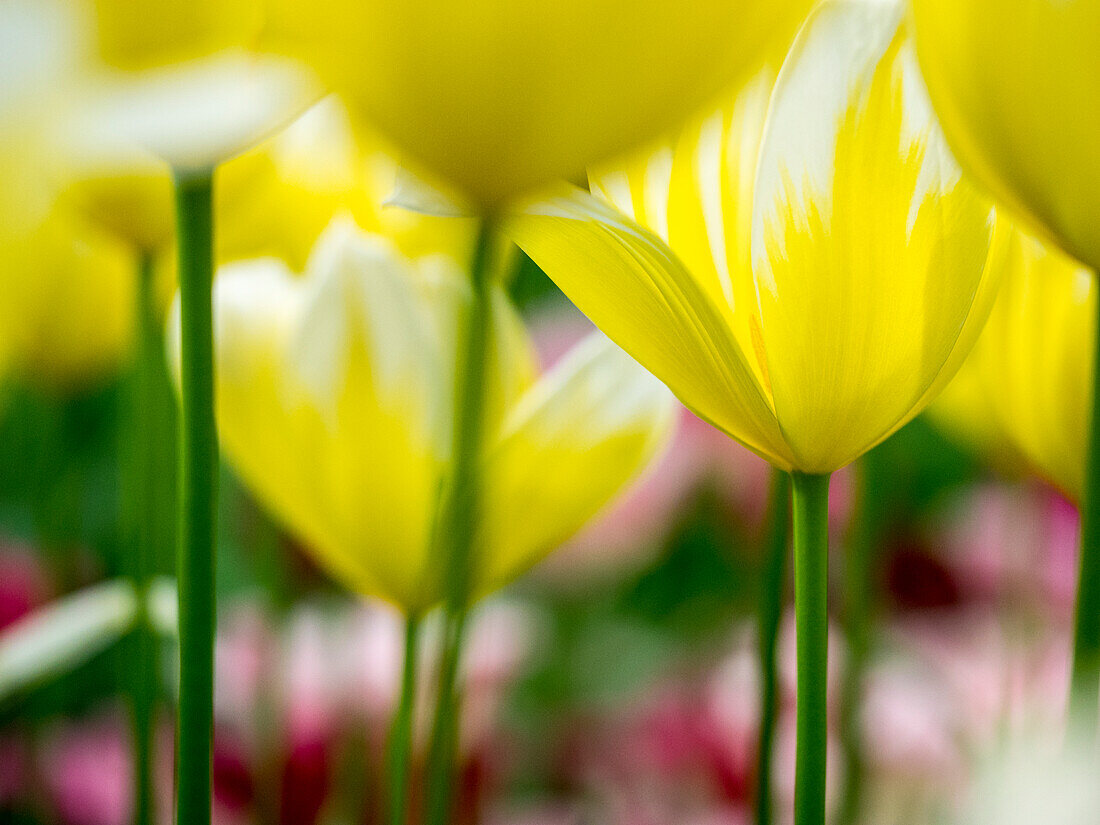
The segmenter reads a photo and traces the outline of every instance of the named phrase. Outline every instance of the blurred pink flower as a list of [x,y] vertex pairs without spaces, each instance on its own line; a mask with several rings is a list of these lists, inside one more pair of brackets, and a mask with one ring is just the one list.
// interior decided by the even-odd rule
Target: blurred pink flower
[[898,666],[882,665],[869,673],[860,712],[862,739],[868,769],[878,774],[905,777],[907,781],[932,783],[944,787],[961,781],[966,767],[962,746],[962,708],[952,702],[947,691],[926,673]]
[[242,741],[230,731],[220,729],[215,731],[214,746],[212,757],[213,809],[214,818],[218,825],[234,825],[249,821],[256,792],[254,770],[248,749]]
[[262,709],[258,707],[257,698],[269,679],[272,661],[278,640],[271,627],[271,620],[257,604],[240,602],[229,606],[221,611],[215,650],[215,664],[217,676],[215,683],[215,707],[219,723],[224,727],[229,726],[240,732],[248,731],[253,725],[255,715]]
[[32,550],[23,546],[7,543],[0,545],[0,630],[10,625],[50,599],[53,591],[49,577],[40,560]]
[[127,825],[131,814],[131,765],[125,724],[121,714],[112,712],[58,728],[49,735],[40,755],[41,771],[60,820],[68,825]]
[[280,781],[279,808],[279,825],[312,825],[317,822],[331,788],[330,742],[318,736],[307,738],[300,735],[292,741],[282,768]]
[[1058,492],[1037,482],[1010,486],[991,483],[968,490],[950,509],[947,526],[940,533],[948,556],[959,573],[961,582],[972,594],[989,598],[1008,598],[1039,610],[1056,622],[1064,624],[1071,619],[1076,585],[1078,518],[1076,508]]

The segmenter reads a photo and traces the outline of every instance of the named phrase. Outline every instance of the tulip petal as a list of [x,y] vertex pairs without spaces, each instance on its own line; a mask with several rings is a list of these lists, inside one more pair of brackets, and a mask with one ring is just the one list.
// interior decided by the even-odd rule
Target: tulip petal
[[533,203],[507,220],[504,229],[565,292],[568,297],[611,338],[659,378],[694,412],[779,466],[791,467],[790,458],[779,433],[766,391],[727,323],[728,305],[716,306],[708,291],[657,236],[587,193],[571,188],[554,197]]
[[185,173],[203,171],[244,151],[289,122],[320,97],[313,81],[295,64],[280,59],[229,53],[222,55],[150,71],[131,77],[121,75],[105,82],[102,88],[89,90],[87,105],[75,127],[106,147],[139,144]]
[[329,232],[311,263],[315,276],[297,281],[281,263],[269,260],[230,265],[222,270],[215,284],[218,416],[222,445],[231,463],[256,495],[308,545],[324,566],[351,588],[406,604],[418,598],[415,578],[419,560],[424,558],[434,507],[434,491],[441,471],[444,428],[428,414],[443,369],[434,346],[429,346],[431,319],[419,308],[408,272],[387,260],[383,250],[355,245],[348,249],[343,231]]
[[772,50],[785,47],[809,5],[809,0],[697,0],[686,7],[663,0],[549,0],[481,0],[474,4],[440,0],[413,2],[406,0],[276,0],[270,3],[269,40],[305,58],[404,153],[403,159],[445,180],[483,208],[495,208],[553,182],[583,174],[587,168],[659,136],[757,67]]
[[[444,257],[406,260],[385,239],[361,233],[348,222],[337,222],[323,235],[302,279],[295,278],[280,261],[262,260],[223,266],[215,285],[218,420],[223,449],[231,464],[258,498],[297,535],[330,573],[357,592],[383,597],[408,610],[426,610],[442,596],[429,549],[439,494],[451,448],[456,322],[470,296],[461,270]],[[499,292],[494,295],[494,349],[489,372],[489,431],[533,381],[533,358],[520,323]],[[172,356],[178,362],[177,336],[172,334]]]
[[14,694],[77,667],[123,637],[133,625],[138,614],[139,600],[132,583],[124,580],[110,580],[87,588],[43,607],[4,630],[0,637],[0,702]]
[[917,48],[930,93],[951,144],[966,169],[1036,235],[1053,242],[1094,268],[1100,267],[1100,232],[1096,223],[1100,207],[1100,158],[1095,147],[1100,121],[1100,3],[1091,0],[914,0],[912,7]]
[[1095,312],[1097,289],[1094,275],[1063,254],[1015,230],[1010,230],[1007,250],[1000,263],[1004,270],[1004,283],[974,355],[985,380],[984,389],[998,414],[997,421],[1032,466],[1077,502],[1084,492],[1086,447],[1091,400],[1093,343],[1096,332]]
[[[765,70],[726,106],[686,127],[676,141],[592,178],[592,190],[628,216],[666,240],[723,316],[744,353],[755,354],[754,327],[759,325],[759,313],[751,267],[750,246],[753,189],[757,158],[775,72]],[[746,358],[759,384],[767,388],[768,379],[759,358]]]
[[504,423],[499,443],[488,454],[485,466],[486,501],[480,546],[494,549],[479,571],[480,589],[488,592],[515,578],[571,536],[609,502],[666,444],[675,420],[676,403],[669,390],[600,333],[593,333],[579,344],[521,398]]
[[911,48],[900,27],[900,3],[831,0],[818,7],[799,36],[777,82],[761,151],[754,207],[752,253],[762,318],[762,335],[777,418],[802,472],[827,473],[846,465],[918,413],[938,389],[953,351],[961,358],[988,310],[988,293],[981,290],[992,225],[992,210],[963,180],[933,119]]

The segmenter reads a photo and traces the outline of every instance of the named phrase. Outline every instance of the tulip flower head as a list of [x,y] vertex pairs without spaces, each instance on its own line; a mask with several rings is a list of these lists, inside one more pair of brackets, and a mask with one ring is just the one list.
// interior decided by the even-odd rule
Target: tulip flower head
[[[455,336],[470,293],[461,269],[441,255],[407,260],[386,240],[337,221],[322,238],[301,279],[275,260],[249,261],[224,268],[216,284],[218,415],[223,449],[244,480],[337,578],[360,593],[381,596],[413,613],[430,607],[444,597],[443,562],[433,544],[433,527],[450,458]],[[494,287],[493,334],[483,465],[485,503],[476,545],[475,592],[482,595],[514,578],[571,535],[645,466],[663,443],[674,418],[675,404],[663,387],[604,338],[588,339],[557,367],[538,379],[526,334],[499,287]]]
[[965,183],[932,117],[897,3],[832,0],[818,6],[794,43],[769,97],[766,79],[749,88],[734,103],[686,132],[680,141],[622,169],[593,176],[598,200],[577,191],[531,204],[508,223],[508,231],[584,312],[671,388],[689,408],[781,469],[822,475],[842,468],[899,428],[924,408],[961,364],[988,313],[993,291],[985,266],[992,229],[992,209]]
[[91,144],[119,148],[137,144],[184,173],[202,172],[247,149],[292,120],[319,96],[313,78],[297,63],[256,51],[265,16],[263,1],[246,0],[151,3],[140,0],[85,0],[70,3],[89,34],[85,71],[91,79],[70,90],[76,115],[73,127]]
[[1095,150],[1095,138],[1100,129],[1100,109],[1094,104],[1100,95],[1100,1],[1086,0],[912,0],[918,54],[931,97],[951,145],[968,171],[1023,221],[1030,232],[1037,233],[1095,269],[1100,267],[1100,159]]
[[556,179],[583,174],[585,167],[659,135],[735,80],[778,43],[784,46],[810,4],[805,0],[698,0],[686,6],[655,0],[479,0],[470,4],[438,0],[323,0],[308,4],[284,0],[273,15],[273,28],[369,121],[386,134],[409,159],[484,209]]
[[111,238],[82,222],[56,204],[31,231],[0,240],[0,257],[3,269],[0,278],[0,364],[29,380],[60,390],[79,389],[110,375],[123,363],[129,351],[134,297],[132,268],[126,255]]
[[1064,254],[1016,230],[1010,230],[1005,256],[995,259],[1004,272],[1002,286],[989,319],[966,368],[979,374],[985,394],[995,413],[996,428],[1003,432],[1028,464],[1078,502],[1084,491],[1087,432],[1092,399],[1091,384],[1097,291],[1092,274]]

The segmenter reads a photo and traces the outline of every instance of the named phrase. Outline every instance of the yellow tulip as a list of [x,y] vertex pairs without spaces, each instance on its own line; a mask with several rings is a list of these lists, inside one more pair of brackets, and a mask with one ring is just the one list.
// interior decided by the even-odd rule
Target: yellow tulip
[[[948,136],[964,164],[1030,230],[1095,270],[1100,269],[1100,231],[1095,223],[1100,211],[1100,163],[1095,152],[1095,137],[1100,127],[1100,114],[1095,103],[1100,93],[1100,3],[1096,0],[969,0],[912,0],[919,57],[934,102]],[[1076,447],[1087,456],[1087,469],[1069,471],[1050,443],[1040,451],[1058,465],[1059,482],[1082,497],[1082,527],[1071,689],[1071,712],[1082,729],[1095,726],[1100,675],[1100,410],[1096,411]],[[1100,377],[1093,372],[1081,385],[1095,393]],[[1047,364],[1056,374],[1064,370],[1062,364]],[[1043,434],[1042,442],[1058,438]]]
[[0,3],[0,164],[0,373],[28,379],[58,390],[79,389],[109,374],[127,352],[133,296],[132,275],[123,251],[107,236],[86,224],[59,202],[58,187],[44,137],[54,110],[56,86],[71,73],[76,34],[67,15],[46,0]]
[[108,65],[127,70],[141,70],[205,57],[225,50],[238,49],[254,44],[261,33],[265,14],[265,0],[110,0],[79,0],[94,32],[95,47],[101,59]]
[[1016,230],[1010,230],[1007,255],[1001,259],[1005,279],[987,324],[965,369],[977,373],[995,416],[991,425],[1004,432],[1022,455],[1036,470],[1078,502],[1083,495],[1088,421],[1091,408],[1092,353],[1096,332],[1097,287],[1090,272],[1063,254]]
[[1100,127],[1100,109],[1094,104],[1100,96],[1100,1],[1091,0],[912,0],[917,50],[933,103],[960,162],[1033,230],[1094,268],[1100,267],[1100,159],[1095,146]]
[[[358,592],[384,597],[410,612],[420,612],[444,598],[443,561],[431,538],[451,453],[455,338],[470,295],[464,273],[444,255],[407,259],[388,240],[361,232],[339,221],[322,237],[301,278],[274,260],[248,261],[225,267],[216,284],[218,422],[224,454],[261,501],[295,533],[337,579]],[[482,595],[516,577],[576,530],[643,468],[664,441],[674,417],[672,398],[663,387],[605,339],[588,340],[549,373],[538,378],[526,334],[499,287],[493,287],[493,340],[482,468],[484,483],[483,514],[475,544],[475,592]]]
[[679,142],[621,170],[594,175],[599,200],[577,191],[531,204],[507,223],[507,230],[587,315],[670,387],[690,409],[783,470],[825,475],[844,466],[897,430],[926,406],[958,368],[987,316],[996,281],[985,270],[992,229],[992,209],[970,189],[953,161],[931,114],[898,4],[833,0],[818,7],[798,37],[769,98],[766,79],[749,88],[735,103],[689,130]]
[[[331,96],[312,108],[284,130],[244,154],[221,165],[215,174],[216,256],[219,263],[270,255],[284,260],[293,270],[301,270],[319,235],[336,214],[347,212],[366,230],[388,234],[408,255],[437,251],[464,256],[469,248],[470,227],[463,222],[441,220],[382,206],[398,175],[395,162],[382,152],[378,141],[352,133],[345,109]],[[58,148],[56,177],[62,178],[66,198],[75,210],[134,249],[156,256],[169,250],[175,234],[171,172],[169,166],[138,146],[90,147],[66,138]]]
[[14,371],[22,377],[60,389],[78,389],[106,376],[120,363],[129,348],[130,322],[134,298],[133,272],[124,250],[110,238],[82,221],[57,201],[56,193],[42,185],[40,159],[31,145],[0,141],[0,280],[0,370]]
[[484,209],[552,180],[583,174],[585,166],[655,137],[735,81],[778,43],[786,43],[809,6],[809,0],[701,0],[685,5],[659,0],[489,0],[458,4],[447,0],[283,0],[275,5],[269,37],[305,57],[322,77],[415,162]]
[[65,9],[68,19],[57,23],[57,28],[76,29],[84,35],[69,48],[74,57],[70,73],[58,79],[73,121],[68,127],[83,139],[113,148],[111,154],[120,158],[136,143],[185,174],[201,173],[248,149],[293,119],[319,97],[314,79],[300,64],[256,50],[267,15],[263,0],[42,0],[42,4]]
[[138,253],[156,256],[170,248],[175,233],[171,172],[165,163],[139,147],[134,146],[125,151],[86,154],[77,149],[61,148],[57,165],[63,169],[65,197],[74,210]]

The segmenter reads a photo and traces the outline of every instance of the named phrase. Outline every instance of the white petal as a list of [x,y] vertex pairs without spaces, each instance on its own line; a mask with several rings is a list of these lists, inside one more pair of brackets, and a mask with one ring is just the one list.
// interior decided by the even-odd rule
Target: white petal
[[76,126],[89,140],[107,144],[139,145],[160,156],[182,173],[203,171],[244,151],[293,120],[319,96],[314,81],[296,64],[282,59],[236,54],[226,54],[132,75],[115,74],[89,95],[89,102],[80,114]]
[[767,256],[764,246],[765,227],[783,225],[778,211],[787,208],[786,186],[789,181],[796,198],[804,202],[811,191],[828,200],[831,195],[837,132],[858,91],[866,89],[875,70],[895,36],[903,16],[904,5],[883,0],[825,0],[808,18],[777,79],[761,150],[755,188],[752,239],[753,264]]
[[123,636],[132,626],[138,611],[138,599],[131,582],[123,580],[112,580],[85,589],[51,603],[6,628],[0,636],[0,700],[52,676],[60,675],[93,657]]

